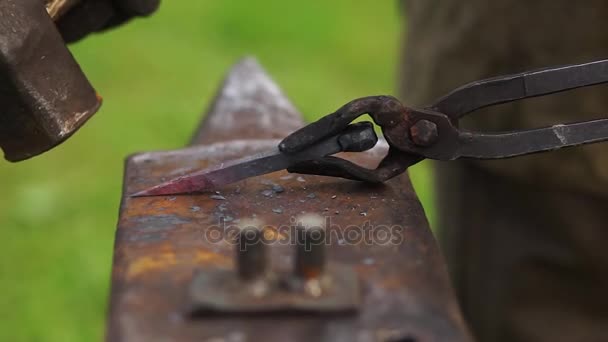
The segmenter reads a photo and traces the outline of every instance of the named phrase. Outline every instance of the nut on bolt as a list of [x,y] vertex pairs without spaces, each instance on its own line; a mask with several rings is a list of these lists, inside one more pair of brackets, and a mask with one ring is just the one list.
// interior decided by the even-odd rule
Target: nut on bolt
[[437,125],[433,122],[423,119],[416,122],[410,129],[410,134],[412,142],[417,145],[424,147],[432,145],[437,141],[438,137],[438,130]]

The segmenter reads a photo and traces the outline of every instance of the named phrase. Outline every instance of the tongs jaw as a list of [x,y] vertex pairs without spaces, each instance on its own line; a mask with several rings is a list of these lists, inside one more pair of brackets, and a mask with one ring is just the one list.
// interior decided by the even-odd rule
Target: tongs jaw
[[409,118],[409,109],[403,106],[396,98],[389,96],[371,96],[354,100],[332,113],[286,137],[279,145],[281,152],[289,154],[296,153],[319,141],[342,131],[354,120],[367,113],[381,129],[390,146],[388,153],[375,170],[368,169],[341,158],[331,156],[316,160],[303,162],[288,168],[288,172],[339,177],[373,183],[381,183],[402,173],[409,167],[421,161],[423,157],[402,151],[394,146],[408,139],[410,123]]

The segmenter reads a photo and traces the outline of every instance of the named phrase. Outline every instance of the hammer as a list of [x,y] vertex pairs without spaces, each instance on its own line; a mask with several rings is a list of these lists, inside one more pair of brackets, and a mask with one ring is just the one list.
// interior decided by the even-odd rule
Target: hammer
[[72,41],[82,38],[86,34],[119,24],[133,16],[150,14],[159,6],[159,0],[0,0],[0,145],[8,161],[16,162],[33,157],[51,149],[72,136],[100,107],[101,100],[67,47],[65,40]]

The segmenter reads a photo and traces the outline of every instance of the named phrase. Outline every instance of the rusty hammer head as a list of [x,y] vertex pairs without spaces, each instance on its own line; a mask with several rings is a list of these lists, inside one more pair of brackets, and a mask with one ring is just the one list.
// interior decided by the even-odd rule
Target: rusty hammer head
[[55,24],[41,0],[2,0],[0,6],[0,83],[0,146],[4,151],[6,160],[19,161],[35,156],[52,148],[68,138],[94,114],[100,106],[100,99],[66,46]]

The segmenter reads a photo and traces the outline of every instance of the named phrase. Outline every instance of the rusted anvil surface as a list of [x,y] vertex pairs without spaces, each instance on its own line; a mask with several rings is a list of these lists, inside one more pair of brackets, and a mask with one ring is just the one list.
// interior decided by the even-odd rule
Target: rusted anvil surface
[[[277,144],[278,140],[303,124],[299,114],[278,88],[253,60],[247,58],[232,70],[189,148],[176,151],[144,153],[133,156],[126,162],[125,183],[116,238],[107,338],[111,341],[469,341],[469,336],[450,285],[442,257],[430,230],[423,210],[407,176],[403,175],[383,185],[372,186],[352,181],[313,176],[302,176],[279,172],[241,182],[224,188],[217,193],[170,197],[129,198],[130,194],[156,184],[167,178],[267,149]],[[234,246],[226,241],[213,240],[208,233],[219,226],[234,224],[253,218],[267,227],[290,226],[292,219],[303,213],[315,213],[323,216],[331,227],[327,235],[338,233],[327,248],[329,263],[354,270],[360,285],[360,305],[355,312],[343,315],[333,315],[320,312],[313,314],[218,314],[192,317],[188,311],[192,304],[189,291],[194,275],[234,269]],[[269,246],[270,260],[279,268],[289,268],[293,261],[293,250],[287,246]],[[370,166],[379,160],[383,147],[370,152],[347,156],[360,164]],[[372,242],[355,234],[372,230]],[[391,240],[387,241],[382,227],[389,227]],[[355,231],[350,236],[338,235],[347,231]]]

